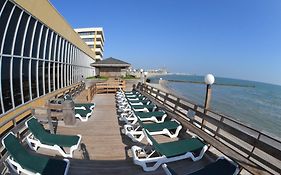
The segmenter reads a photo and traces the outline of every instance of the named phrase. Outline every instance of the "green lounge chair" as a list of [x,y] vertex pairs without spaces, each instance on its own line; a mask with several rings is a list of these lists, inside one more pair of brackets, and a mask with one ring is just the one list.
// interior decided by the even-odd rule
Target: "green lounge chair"
[[79,118],[82,122],[84,122],[88,121],[88,118],[92,115],[92,111],[90,110],[79,109],[75,109],[75,117]]
[[173,138],[177,137],[182,127],[179,122],[173,119],[172,120],[163,122],[164,123],[144,123],[140,120],[138,121],[138,125],[132,125],[128,124],[124,125],[124,129],[125,135],[126,135],[131,138],[134,142],[140,142],[145,136],[145,135],[142,130],[143,128],[147,130],[150,135],[161,135],[159,134],[170,136],[168,137]]
[[[230,160],[230,161],[223,157],[219,157],[216,161],[210,164],[199,170],[189,174],[188,175],[227,175],[237,175],[239,172],[239,168],[237,164]],[[167,175],[177,175],[177,173],[173,170],[168,167],[167,164],[163,164],[162,167]]]
[[75,104],[75,109],[82,109],[86,110],[90,109],[92,112],[94,110],[95,104],[96,103],[75,103],[74,106]]
[[155,105],[132,105],[131,107],[134,111],[139,112],[154,112],[156,110],[157,106]]
[[125,94],[125,97],[128,98],[137,98],[143,96],[142,94],[134,93],[132,94]]
[[[28,144],[31,149],[36,150],[40,147],[41,147],[58,151],[63,157],[71,157],[73,156],[73,152],[77,149],[81,141],[81,135],[72,136],[64,135],[60,135],[48,133],[40,123],[33,117],[27,121],[25,123],[31,133],[27,136],[26,140]],[[70,148],[69,153],[66,153],[63,148],[64,147]]]
[[127,101],[134,102],[132,101],[142,100],[146,100],[147,98],[145,96],[141,95],[142,96],[134,97],[126,97]]
[[[89,110],[89,108],[92,112],[95,106],[95,103],[74,103],[75,109],[80,109]],[[69,95],[65,95],[64,98],[66,100],[72,100],[73,101],[72,97]]]
[[151,104],[151,101],[149,100],[135,100],[137,101],[132,101],[128,103],[132,106],[135,105],[147,105]]
[[61,175],[65,175],[68,173],[69,165],[69,161],[68,159],[64,159],[62,160],[49,158],[45,156],[42,156],[38,154],[31,154],[20,144],[18,140],[12,132],[10,132],[2,139],[2,143],[10,155],[8,156],[7,161],[8,163],[14,171],[18,174],[24,173],[25,174],[31,174],[54,175],[52,174]]
[[127,122],[125,123],[133,125],[135,124],[139,121],[137,120],[146,121],[151,121],[155,123],[160,123],[164,122],[167,116],[167,114],[166,113],[162,111],[148,112],[136,112],[129,110],[128,111],[128,112],[121,113],[120,116],[119,120],[122,121]]
[[134,146],[131,148],[133,155],[134,164],[142,166],[143,170],[146,171],[153,171],[157,169],[160,165],[164,163],[176,161],[188,158],[190,158],[194,161],[200,160],[201,159],[208,148],[202,141],[197,138],[193,138],[184,140],[180,140],[172,142],[160,143],[156,142],[156,141],[153,137],[149,135],[146,129],[143,129],[144,134],[145,133],[148,143],[153,146],[153,148],[145,147]]
[[160,123],[164,122],[167,116],[167,114],[165,112],[161,111],[155,111],[153,112],[134,112],[135,116],[141,120],[142,121],[151,121],[156,123]]

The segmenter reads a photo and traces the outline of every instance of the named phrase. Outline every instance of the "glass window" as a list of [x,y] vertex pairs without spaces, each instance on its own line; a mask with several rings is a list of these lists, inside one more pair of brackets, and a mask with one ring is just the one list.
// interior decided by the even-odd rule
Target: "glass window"
[[56,37],[56,35],[54,32],[52,42],[51,55],[50,60],[54,60],[54,55],[55,45],[56,39],[55,41]]
[[83,38],[83,41],[86,42],[94,42],[94,38]]
[[14,100],[15,106],[17,106],[21,104],[22,104],[21,95],[20,78],[21,74],[20,71],[21,59],[19,58],[13,58],[13,90]]
[[37,58],[38,47],[38,43],[40,35],[42,24],[39,22],[37,22],[37,27],[36,25],[35,33],[33,41],[32,53],[32,57],[35,58]]
[[60,85],[61,83],[61,88],[64,87],[64,64],[62,64],[60,65],[61,73],[61,82]]
[[63,48],[64,42],[66,40],[62,39],[61,41],[60,48],[60,56],[59,61],[62,62],[63,60],[64,51],[63,53],[64,46]]
[[45,79],[45,92],[46,94],[49,93],[49,79],[48,81],[49,75],[49,64],[50,64],[47,60],[45,63],[45,73],[44,71]]
[[35,19],[31,17],[30,20],[27,31],[25,39],[24,53],[24,57],[25,56],[29,57],[31,44],[33,29],[34,29]]
[[48,30],[48,34],[47,39],[46,46],[45,59],[48,60],[49,60],[49,54],[50,46],[52,31],[50,30]]
[[43,69],[44,71],[43,66],[43,61],[38,61],[38,78],[39,92],[39,96],[43,95],[43,87],[44,89],[43,84]]
[[[13,6],[13,4],[9,1],[8,1],[5,6],[3,11],[0,18],[0,42],[2,42],[4,33],[5,31],[6,26],[7,22],[8,19]],[[2,44],[3,43],[0,43],[0,47]]]
[[11,54],[12,49],[13,41],[14,36],[17,24],[21,11],[17,6],[14,10],[14,11],[10,20],[9,26],[7,30],[6,36],[5,37],[5,41],[3,51],[4,54]]
[[31,81],[32,95],[32,99],[35,99],[37,96],[37,88],[36,75],[37,65],[37,61],[35,60],[31,60]]
[[95,31],[90,31],[92,32],[78,32],[80,36],[81,35],[95,35]]
[[4,110],[7,111],[11,109],[12,107],[11,91],[10,88],[10,68],[11,58],[9,57],[2,57],[1,77],[2,79],[2,93],[4,106]]
[[42,35],[41,36],[40,47],[39,54],[39,58],[44,59],[43,57],[44,53],[45,41],[47,33],[45,32],[47,32],[47,28],[44,26],[43,25]]
[[27,13],[24,12],[21,19],[18,30],[15,44],[14,51],[14,55],[21,55],[22,46],[23,42],[23,39],[24,35],[27,22],[28,18],[29,17]]
[[59,49],[58,51],[59,45],[60,37],[58,34],[57,38],[56,45],[55,60],[56,61],[58,61],[58,55]]
[[49,63],[50,69],[50,76],[49,74],[50,78],[49,76],[50,83],[50,87],[49,87],[52,92],[54,89],[53,79],[54,73],[54,64],[56,64],[51,62]]
[[57,80],[58,79],[60,78],[58,72],[59,71],[58,67],[58,63],[54,63],[55,69],[54,67],[55,70],[54,75],[55,79],[54,77],[54,83],[55,89],[59,89],[60,88],[57,83],[58,83]]
[[67,77],[68,85],[72,84],[71,83],[71,65],[68,65],[67,73]]
[[2,9],[4,4],[6,0],[1,0],[0,3],[0,12],[1,10]]
[[65,63],[66,61],[65,62],[67,55],[67,50],[68,52],[67,48],[68,44],[67,43],[69,42],[65,41],[64,44],[64,56],[61,61],[61,62]]
[[30,60],[28,59],[23,59],[22,74],[23,78],[22,76],[23,82],[22,81],[23,85],[23,88],[24,102],[26,102],[30,100],[29,85],[29,64]]
[[63,66],[63,70],[64,76],[63,74],[64,82],[63,80],[64,84],[64,87],[67,86],[67,82],[66,75],[67,71],[66,73],[67,69],[67,65],[65,63]]

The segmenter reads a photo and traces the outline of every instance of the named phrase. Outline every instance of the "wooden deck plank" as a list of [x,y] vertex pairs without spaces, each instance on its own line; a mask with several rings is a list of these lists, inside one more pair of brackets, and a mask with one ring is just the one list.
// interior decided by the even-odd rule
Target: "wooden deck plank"
[[[93,175],[98,174],[114,174],[118,175],[124,174],[147,175],[151,174],[156,175],[165,174],[161,167],[157,171],[151,172],[144,172],[141,167],[133,164],[133,162],[130,148],[134,145],[143,145],[148,143],[145,140],[141,143],[134,143],[126,136],[122,134],[122,124],[118,119],[116,109],[115,98],[114,94],[96,94],[93,101],[96,105],[96,106],[92,115],[87,122],[82,122],[78,120],[75,127],[65,127],[60,125],[57,130],[57,133],[70,135],[71,134],[82,134],[82,144],[78,151],[75,151],[74,158],[70,160],[70,167],[69,174],[74,175],[89,174]],[[197,162],[193,162],[189,159],[168,164],[172,167],[179,173],[190,172],[200,168],[210,161],[208,157],[204,157],[203,159]],[[157,141],[164,142],[175,140],[165,136],[156,136]]]

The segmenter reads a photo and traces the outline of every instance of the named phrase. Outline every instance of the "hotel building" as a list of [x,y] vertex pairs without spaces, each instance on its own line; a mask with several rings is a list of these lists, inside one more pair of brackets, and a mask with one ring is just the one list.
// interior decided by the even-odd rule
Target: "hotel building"
[[[0,119],[7,118],[6,114],[14,113],[21,108],[34,107],[44,104],[49,97],[57,93],[62,89],[73,85],[81,81],[82,75],[86,77],[95,75],[95,69],[89,65],[95,60],[95,54],[76,33],[72,28],[56,10],[48,0],[0,0],[0,70],[1,74],[0,79]],[[102,42],[104,40],[96,40]]]
[[99,28],[101,27],[97,28],[80,28],[74,29],[80,36],[83,40],[91,49],[95,54],[95,59],[98,60],[102,60],[103,58],[104,44],[105,38],[104,40],[104,35],[103,28]]

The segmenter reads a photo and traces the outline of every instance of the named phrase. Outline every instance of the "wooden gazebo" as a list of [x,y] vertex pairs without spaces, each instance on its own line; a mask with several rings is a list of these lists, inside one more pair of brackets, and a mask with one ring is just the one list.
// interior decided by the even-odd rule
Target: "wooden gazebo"
[[130,64],[121,60],[110,57],[110,58],[105,59],[91,64],[91,66],[95,67],[96,69],[96,74],[100,76],[111,77],[120,77],[125,75],[126,74],[126,70],[131,66]]

